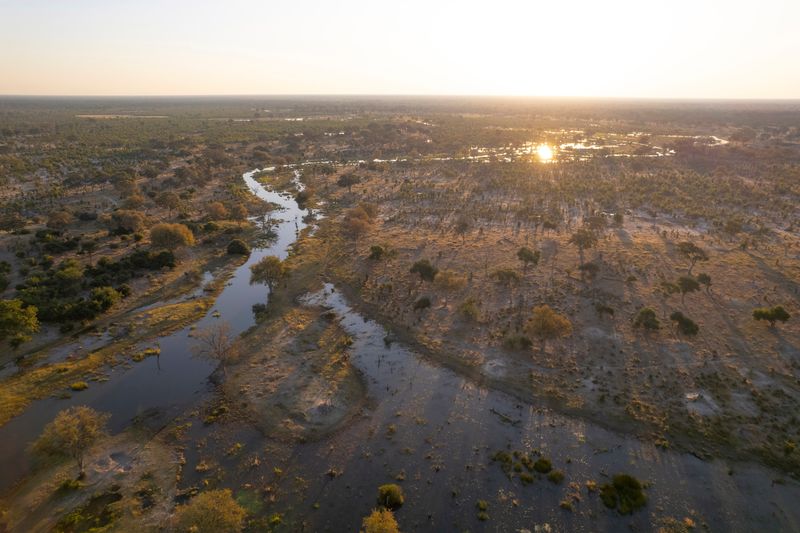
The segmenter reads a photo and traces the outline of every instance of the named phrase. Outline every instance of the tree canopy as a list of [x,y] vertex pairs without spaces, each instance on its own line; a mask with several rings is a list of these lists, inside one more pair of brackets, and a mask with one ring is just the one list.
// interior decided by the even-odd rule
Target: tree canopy
[[250,283],[265,283],[269,288],[272,293],[274,286],[278,282],[287,274],[287,270],[283,262],[276,256],[266,256],[250,267],[251,273]]
[[541,305],[533,308],[532,314],[525,327],[527,333],[535,337],[539,338],[544,348],[546,341],[568,336],[572,333],[572,325],[569,319],[565,316],[557,312],[547,305]]
[[163,223],[153,226],[150,232],[151,242],[155,248],[162,248],[172,251],[183,246],[192,246],[195,242],[194,236],[189,228],[183,224],[176,223],[176,224]]
[[194,533],[237,533],[242,531],[246,514],[245,509],[234,500],[230,489],[204,491],[196,496],[186,504],[178,507],[175,513],[174,520],[177,531],[190,531]]
[[88,406],[75,406],[62,411],[57,414],[53,421],[46,425],[42,433],[33,446],[34,453],[45,456],[69,457],[75,460],[82,476],[84,469],[84,459],[86,452],[106,433],[104,428],[111,415],[98,412]]
[[23,306],[23,301],[16,299],[10,300],[0,300],[0,341],[10,338],[11,344],[16,347],[23,343],[31,340],[31,334],[36,333],[39,329],[39,322],[37,316],[37,308],[34,306]]

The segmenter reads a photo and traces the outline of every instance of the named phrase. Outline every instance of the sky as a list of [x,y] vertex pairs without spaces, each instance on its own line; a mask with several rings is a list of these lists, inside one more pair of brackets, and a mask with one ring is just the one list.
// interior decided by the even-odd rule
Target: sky
[[497,95],[668,98],[800,98],[800,0],[579,0],[403,1],[361,0],[191,0],[0,0],[0,94],[37,95],[380,94]]

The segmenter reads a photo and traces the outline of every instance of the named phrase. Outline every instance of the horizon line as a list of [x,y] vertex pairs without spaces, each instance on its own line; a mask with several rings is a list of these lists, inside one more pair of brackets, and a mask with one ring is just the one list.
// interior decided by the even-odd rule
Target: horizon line
[[571,100],[658,101],[689,102],[800,102],[800,97],[682,97],[658,96],[635,96],[539,95],[496,94],[392,93],[205,93],[183,94],[46,94],[0,93],[0,98],[59,98],[68,99],[91,98],[105,99],[144,98],[283,98],[454,98],[508,99],[549,100]]

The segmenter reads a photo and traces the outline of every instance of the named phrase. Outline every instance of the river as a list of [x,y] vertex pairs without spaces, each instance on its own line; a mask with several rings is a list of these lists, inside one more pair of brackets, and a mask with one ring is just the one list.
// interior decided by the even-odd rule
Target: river
[[[480,386],[450,370],[428,362],[399,343],[385,344],[386,329],[355,311],[334,286],[327,284],[324,289],[305,298],[306,303],[331,308],[353,340],[350,358],[367,384],[370,403],[350,425],[320,441],[294,444],[272,441],[244,422],[221,429],[194,423],[189,435],[190,442],[208,442],[201,448],[188,445],[182,487],[200,484],[206,475],[194,468],[202,459],[219,464],[221,483],[240,495],[251,493],[264,503],[263,514],[282,513],[289,530],[355,531],[375,503],[376,487],[382,483],[399,482],[405,490],[406,502],[396,515],[404,531],[534,531],[536,525],[550,524],[554,531],[653,530],[665,519],[691,520],[714,531],[800,531],[800,485],[791,480],[775,483],[780,473],[758,465],[700,460],[693,455],[660,449],[648,441],[641,441]],[[151,423],[164,424],[214,394],[208,380],[214,366],[209,362],[192,356],[190,327],[161,339],[160,363],[151,357],[129,368],[114,367],[107,382],[96,384],[69,400],[42,400],[0,429],[0,449],[5,467],[0,476],[4,488],[26,472],[25,446],[60,409],[78,402],[112,414],[112,431],[122,431],[135,417],[148,416]],[[266,247],[255,249],[246,263],[238,268],[198,328],[226,319],[237,334],[253,325],[252,304],[265,302],[266,290],[249,285],[249,266],[268,253],[284,257],[304,225],[305,214],[290,196],[267,190],[254,179],[255,170],[242,176],[249,189],[260,198],[281,207],[276,240]],[[614,474],[625,472],[647,482],[647,508],[626,518],[606,509],[596,494],[586,492],[585,481],[604,483]],[[542,477],[527,487],[509,477],[490,458],[497,450],[539,451],[567,476],[559,485]],[[488,522],[477,521],[476,500],[488,501]],[[238,456],[224,452],[234,444],[249,452]],[[259,466],[248,463],[251,451],[263,456]],[[563,500],[572,500],[572,511],[559,507]]]

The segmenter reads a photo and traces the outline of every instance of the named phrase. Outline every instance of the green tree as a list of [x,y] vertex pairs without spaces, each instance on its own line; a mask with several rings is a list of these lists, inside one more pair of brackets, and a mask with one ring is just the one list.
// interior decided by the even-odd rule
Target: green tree
[[596,234],[588,229],[584,228],[580,229],[571,236],[568,242],[576,246],[579,250],[580,264],[582,267],[584,263],[584,251],[595,246],[598,241]]
[[688,274],[691,275],[692,270],[697,262],[702,261],[707,261],[709,258],[706,252],[701,248],[695,244],[689,241],[685,241],[678,243],[677,248],[678,252],[689,261],[689,265]]
[[404,496],[402,488],[396,484],[383,484],[378,489],[378,504],[390,510],[394,510],[402,506],[404,502]]
[[638,312],[633,324],[635,328],[642,328],[646,330],[652,331],[660,329],[660,322],[657,317],[655,312],[652,308],[646,307]]
[[682,276],[677,280],[676,284],[681,294],[681,303],[684,304],[685,302],[685,295],[689,293],[697,291],[700,289],[700,285],[696,279],[690,276]]
[[454,228],[455,233],[461,236],[462,240],[462,244],[465,241],[466,235],[472,229],[473,223],[471,219],[465,216],[460,216],[456,222]]
[[62,411],[57,414],[53,421],[46,425],[41,435],[33,444],[33,450],[37,455],[56,457],[69,457],[76,461],[81,479],[84,475],[84,460],[86,452],[105,434],[105,426],[111,415],[98,412],[88,406],[75,406]]
[[90,240],[82,241],[80,245],[81,251],[89,256],[89,265],[91,266],[93,262],[93,255],[97,248],[99,243],[95,240],[91,239]]
[[250,283],[265,283],[272,293],[275,286],[281,279],[287,275],[287,269],[284,263],[276,256],[266,256],[250,267],[251,273]]
[[692,320],[679,311],[675,311],[670,316],[670,320],[676,323],[676,326],[681,333],[685,335],[696,335],[699,331],[699,326]]
[[344,174],[339,177],[336,184],[340,187],[348,189],[348,192],[352,192],[352,186],[359,183],[361,181],[359,177],[351,173],[347,174]]
[[242,531],[246,514],[246,510],[236,502],[231,493],[230,489],[205,491],[196,496],[186,504],[178,507],[175,512],[174,521],[177,531],[196,533],[237,533]]
[[707,294],[710,293],[710,288],[712,283],[711,276],[706,273],[699,273],[696,278],[699,284],[705,286],[705,290]]
[[572,332],[572,325],[570,321],[566,316],[559,313],[554,310],[547,305],[541,305],[533,308],[532,316],[525,325],[525,332],[537,338],[541,341],[541,348],[544,353],[547,341],[569,336]]
[[428,259],[422,259],[415,262],[410,269],[410,273],[419,275],[421,281],[426,281],[433,282],[438,272],[438,268],[432,265]]
[[752,314],[754,319],[759,320],[766,320],[770,323],[770,327],[774,327],[776,321],[786,322],[790,318],[790,314],[781,306],[779,305],[771,308],[758,308],[754,310]]
[[526,247],[521,247],[517,252],[517,257],[523,264],[523,270],[525,273],[530,265],[537,266],[540,259],[541,254],[539,250],[533,251]]
[[168,209],[168,213],[170,218],[172,217],[172,212],[180,206],[181,201],[180,197],[176,192],[172,191],[165,191],[157,195],[155,199],[156,204],[164,208]]
[[23,307],[23,301],[16,299],[10,300],[0,300],[0,341],[10,339],[11,345],[15,348],[31,339],[31,335],[39,330],[39,322],[37,316],[37,308],[34,306]]
[[173,251],[183,246],[193,246],[195,242],[194,236],[189,228],[183,224],[175,223],[177,224],[162,223],[152,227],[150,232],[151,242],[155,248],[161,248]]
[[382,259],[386,252],[386,251],[382,246],[378,245],[372,245],[370,248],[370,252],[369,259],[378,261],[378,260]]
[[626,515],[632,513],[646,504],[647,500],[640,482],[632,476],[624,474],[614,475],[610,484],[605,484],[601,487],[600,494],[601,499],[606,506],[613,509],[616,508],[620,514]]
[[234,239],[229,242],[227,249],[227,253],[231,255],[249,255],[251,250],[249,246],[243,240],[239,239]]

